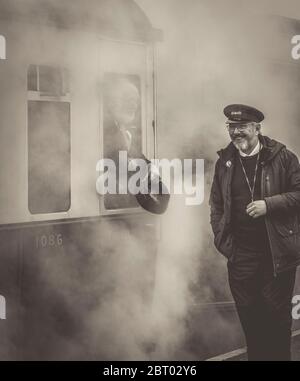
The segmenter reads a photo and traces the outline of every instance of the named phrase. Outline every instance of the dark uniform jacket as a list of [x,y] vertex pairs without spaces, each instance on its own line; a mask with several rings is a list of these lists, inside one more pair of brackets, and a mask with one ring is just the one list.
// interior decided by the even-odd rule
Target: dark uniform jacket
[[[263,146],[264,153],[262,165],[261,184],[261,199],[266,200],[267,210],[267,216],[258,218],[265,218],[266,227],[269,240],[275,274],[295,267],[300,264],[300,231],[299,227],[300,219],[300,166],[297,157],[282,144],[266,136],[259,135],[259,139]],[[219,158],[216,164],[214,177],[210,196],[211,218],[211,224],[214,235],[214,242],[216,247],[229,261],[233,261],[236,247],[231,227],[231,182],[234,168],[237,149],[232,142],[227,147],[218,152]]]

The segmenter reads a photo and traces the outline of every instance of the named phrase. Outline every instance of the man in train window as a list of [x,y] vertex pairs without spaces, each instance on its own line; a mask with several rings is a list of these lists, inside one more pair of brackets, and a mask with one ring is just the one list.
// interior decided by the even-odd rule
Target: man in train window
[[[142,153],[142,127],[140,101],[140,82],[139,77],[132,75],[125,76],[118,74],[111,73],[106,75],[104,89],[103,105],[104,121],[103,128],[104,132],[103,136],[104,158],[112,159],[116,165],[118,175],[119,157],[119,151],[127,152],[129,160],[142,159],[149,165],[149,175],[145,180],[147,188],[152,175],[150,162],[145,157]],[[159,188],[165,190],[158,195],[151,194],[150,189],[148,194],[143,195],[141,194],[134,195],[128,194],[105,195],[104,202],[106,209],[119,209],[136,207],[140,205],[148,211],[159,214],[164,212],[168,203],[169,195],[158,176]],[[130,179],[132,172],[127,175]]]
[[246,338],[249,360],[290,360],[291,330],[292,319],[291,314],[291,303],[295,281],[296,268],[300,262],[300,235],[298,218],[300,207],[300,168],[298,158],[281,143],[262,135],[261,126],[264,116],[262,112],[250,106],[236,104],[227,106],[224,110],[231,142],[226,148],[219,151],[219,158],[216,163],[214,177],[210,195],[211,223],[214,234],[216,247],[228,260],[229,285],[234,299],[241,324]]
[[106,78],[104,100],[103,98],[104,118],[104,154],[112,156],[116,154],[120,150],[124,150],[129,151],[133,149],[136,151],[141,151],[141,123],[140,100],[140,93],[138,89],[139,78],[135,76],[132,76],[136,83],[126,77],[114,74],[107,75]]
[[[104,158],[112,159],[118,168],[119,151],[125,151],[129,152],[136,147],[136,151],[141,151],[141,131],[136,128],[137,122],[141,129],[140,106],[140,97],[138,89],[136,85],[126,77],[118,74],[111,73],[106,75],[103,102],[104,121],[103,126],[103,136],[104,140],[103,144]],[[136,200],[131,194],[121,195],[109,195],[105,195],[104,202],[106,209],[119,209],[139,206]]]

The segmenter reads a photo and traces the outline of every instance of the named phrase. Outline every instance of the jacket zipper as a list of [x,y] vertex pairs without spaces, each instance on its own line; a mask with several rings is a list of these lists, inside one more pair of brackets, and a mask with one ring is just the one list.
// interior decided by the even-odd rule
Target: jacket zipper
[[[231,165],[229,168],[229,172],[226,187],[226,196],[228,199],[230,203],[228,210],[229,215],[228,220],[226,217],[225,220],[224,225],[222,233],[223,235],[227,223],[228,224],[231,220],[231,185],[233,173],[233,168],[234,170],[235,163],[233,158],[230,159]],[[235,253],[234,248],[235,247],[232,247],[233,251],[232,255],[229,260],[232,262],[233,262]]]
[[[271,252],[273,265],[274,277],[277,277],[277,273],[276,268],[274,257],[271,246],[270,234],[269,233],[268,223],[267,216],[265,217],[265,221],[266,229],[270,246],[270,250]],[[264,200],[265,194],[265,175],[264,166],[264,162],[262,162],[261,165],[262,165],[261,182],[261,189],[262,197]]]

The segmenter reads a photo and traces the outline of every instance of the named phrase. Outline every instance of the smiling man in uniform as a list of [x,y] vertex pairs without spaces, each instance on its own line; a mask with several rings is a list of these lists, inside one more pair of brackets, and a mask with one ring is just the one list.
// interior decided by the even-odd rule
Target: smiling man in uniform
[[238,104],[226,106],[224,113],[227,118],[227,126],[231,142],[226,148],[219,151],[210,197],[211,221],[216,248],[228,259],[229,284],[246,339],[249,360],[290,360],[291,332],[291,302],[295,281],[296,268],[300,261],[300,237],[298,216],[300,208],[300,168],[298,159],[285,145],[261,134],[261,123],[264,119],[263,113],[254,107]]

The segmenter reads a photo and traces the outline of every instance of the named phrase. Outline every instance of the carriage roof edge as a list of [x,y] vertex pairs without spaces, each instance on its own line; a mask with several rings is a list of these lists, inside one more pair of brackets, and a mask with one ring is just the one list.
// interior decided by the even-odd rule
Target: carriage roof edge
[[45,25],[65,29],[73,29],[96,32],[107,38],[113,38],[123,40],[131,40],[143,42],[154,42],[162,40],[162,32],[152,27],[151,22],[139,6],[132,0],[90,0],[86,2],[78,0],[0,0],[0,19],[5,19],[11,21],[20,21],[32,24]]

